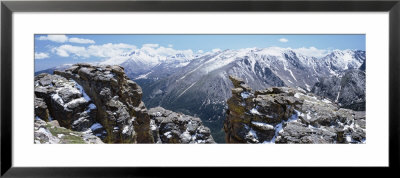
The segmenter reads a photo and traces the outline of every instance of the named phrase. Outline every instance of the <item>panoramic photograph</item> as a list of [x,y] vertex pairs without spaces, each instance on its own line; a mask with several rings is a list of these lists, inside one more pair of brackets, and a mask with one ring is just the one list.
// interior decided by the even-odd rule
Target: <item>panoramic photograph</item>
[[251,144],[366,144],[366,47],[364,34],[209,34],[35,34],[34,42],[34,144],[167,144],[171,143],[188,144],[228,144],[232,143]]

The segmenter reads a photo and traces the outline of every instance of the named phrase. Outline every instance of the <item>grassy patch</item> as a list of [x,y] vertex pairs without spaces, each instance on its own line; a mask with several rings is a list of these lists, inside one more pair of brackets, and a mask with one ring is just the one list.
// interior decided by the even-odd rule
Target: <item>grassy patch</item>
[[70,135],[68,134],[73,132],[72,131],[64,128],[54,126],[47,124],[46,127],[52,134],[52,135],[57,136],[59,134]]
[[[61,142],[61,143],[72,144],[85,144],[84,140],[79,136],[74,136],[77,135],[82,135],[80,134],[72,131],[68,129],[63,128],[54,126],[47,124],[46,127],[51,133],[54,136],[58,137],[58,134],[62,134],[65,135],[60,138]],[[71,133],[75,135],[70,135]]]
[[60,139],[64,141],[63,142],[70,144],[86,144],[81,137],[72,135],[66,135],[64,136]]

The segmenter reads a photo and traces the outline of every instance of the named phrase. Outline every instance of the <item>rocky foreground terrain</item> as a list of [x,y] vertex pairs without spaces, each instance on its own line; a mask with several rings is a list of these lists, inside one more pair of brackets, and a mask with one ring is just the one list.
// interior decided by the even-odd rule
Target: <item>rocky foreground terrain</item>
[[70,130],[60,126],[57,120],[46,122],[40,119],[36,119],[34,125],[34,131],[35,129],[34,136],[35,137],[34,142],[37,144],[60,144],[58,143],[67,144],[103,144],[102,140],[91,132],[91,130],[87,130],[86,132],[79,132]]
[[54,75],[44,73],[35,76],[35,143],[156,143],[214,143],[213,139],[210,135],[210,130],[204,126],[199,118],[192,117],[159,108],[155,108],[150,110],[151,115],[141,100],[142,94],[142,88],[127,77],[122,67],[109,65],[99,66],[94,66],[87,64],[76,64],[63,71],[54,71]]
[[151,118],[151,122],[150,123],[152,132],[155,142],[160,143],[215,143],[208,127],[203,126],[202,121],[198,118],[174,112],[167,110],[161,107],[157,107],[149,110]]
[[321,98],[311,93],[307,93],[303,90],[294,89],[285,87],[275,87],[254,91],[241,79],[231,76],[230,79],[235,87],[232,90],[232,97],[227,101],[228,106],[227,115],[224,125],[224,129],[227,143],[365,143],[366,137],[366,126],[365,111],[355,111],[348,109],[341,108],[328,98]]

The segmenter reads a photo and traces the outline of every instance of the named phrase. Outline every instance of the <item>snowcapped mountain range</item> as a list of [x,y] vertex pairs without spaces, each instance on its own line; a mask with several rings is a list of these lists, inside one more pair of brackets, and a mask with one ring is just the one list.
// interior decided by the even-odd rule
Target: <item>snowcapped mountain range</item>
[[198,54],[186,53],[187,54],[181,53],[177,53],[173,55],[172,55],[153,54],[149,51],[137,49],[132,51],[131,52],[122,54],[116,57],[114,57],[99,63],[99,64],[108,65],[119,65],[126,62],[135,62],[144,64],[150,66],[154,66],[161,63],[166,62],[164,63],[173,62],[187,62],[199,56]]
[[180,52],[182,53],[177,53],[173,55],[169,54],[155,54],[150,51],[137,49],[128,53],[122,54],[101,62],[97,64],[102,65],[120,65],[124,67],[126,72],[128,76],[133,77],[132,79],[143,77],[148,73],[155,67],[159,65],[167,65],[173,68],[186,66],[191,60],[200,56],[198,54],[188,53]]
[[256,89],[260,89],[271,86],[287,86],[296,88],[298,87],[310,91],[312,86],[319,81],[319,77],[338,76],[342,75],[343,71],[351,69],[357,69],[365,62],[365,52],[357,50],[335,50],[323,57],[306,56],[287,48],[272,47],[263,49],[251,48],[232,50],[226,50],[213,53],[191,55],[187,55],[180,53],[170,56],[153,55],[139,51],[135,51],[129,54],[124,54],[119,58],[115,58],[99,63],[102,64],[116,64],[124,67],[128,76],[135,80],[144,79],[158,80],[172,74],[181,75],[175,82],[179,82],[189,76],[206,76],[224,68],[228,67],[229,71],[223,71],[222,73],[226,79],[227,73],[234,74],[245,79],[247,83]]
[[204,73],[208,73],[235,62],[245,62],[241,65],[250,65],[249,70],[254,73],[258,67],[267,67],[271,69],[281,76],[288,76],[283,78],[288,86],[300,86],[309,90],[309,85],[315,83],[315,81],[297,81],[296,75],[296,69],[313,69],[310,71],[302,71],[297,74],[307,72],[310,77],[319,75],[326,76],[333,75],[338,76],[344,70],[359,68],[365,60],[365,52],[357,50],[335,50],[322,57],[316,57],[304,55],[289,48],[270,47],[262,49],[253,48],[249,48],[234,50],[219,51],[214,53],[210,52],[201,54],[185,53],[178,53],[174,55],[168,55],[152,54],[151,51],[147,51],[138,49],[109,59],[102,62],[96,63],[102,65],[120,65],[124,67],[128,70],[128,76],[139,79],[149,77],[149,75],[157,70],[164,69],[170,70],[174,68],[185,68],[192,60],[205,61],[197,68]]

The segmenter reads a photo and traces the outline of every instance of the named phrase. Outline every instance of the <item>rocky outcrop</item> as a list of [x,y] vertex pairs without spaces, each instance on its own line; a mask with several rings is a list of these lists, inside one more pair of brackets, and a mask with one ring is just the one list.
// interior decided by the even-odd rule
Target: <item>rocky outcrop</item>
[[[201,120],[198,118],[170,111],[159,107],[149,110],[150,114],[141,100],[142,94],[142,88],[126,76],[122,67],[118,66],[94,66],[87,64],[76,64],[62,71],[54,71],[54,75],[48,74],[40,74],[35,77],[35,121],[36,127],[37,143],[89,143],[96,142],[91,138],[99,138],[106,143],[215,143],[210,133],[210,129],[204,126]],[[66,141],[57,135],[60,133],[53,133],[54,129],[58,131],[63,130],[61,134],[65,135],[64,132],[70,132],[75,136],[86,138],[93,141],[83,141],[80,139],[74,139],[80,141]],[[59,123],[59,127],[49,126],[50,122],[55,122]]]
[[254,91],[244,83],[244,81],[231,75],[230,78],[235,88],[232,89],[232,96],[227,102],[228,104],[227,117],[224,123],[224,127],[227,143],[365,143],[365,112],[359,112],[348,109],[341,108],[330,100],[321,98],[313,94],[295,89],[284,87],[275,87],[262,90]]
[[54,74],[59,75],[67,79],[72,80],[79,84],[78,88],[85,92],[87,100],[92,101],[94,105],[93,107],[96,112],[95,117],[96,125],[92,126],[95,129],[100,128],[104,128],[106,132],[106,136],[103,140],[108,143],[154,143],[150,130],[150,118],[144,104],[141,100],[142,92],[140,87],[126,76],[122,67],[118,66],[92,66],[88,64],[77,64],[63,71],[54,71]]
[[45,121],[50,120],[47,118],[53,118],[59,122],[62,127],[76,131],[87,131],[89,128],[95,135],[100,137],[105,143],[152,143],[154,142],[150,129],[150,118],[144,104],[141,100],[142,92],[140,87],[126,76],[121,67],[117,66],[92,66],[88,64],[76,64],[71,67],[62,71],[54,71],[54,75],[46,74],[40,74],[35,77],[35,116]]
[[[84,94],[80,87],[76,82],[57,75],[43,74],[35,76],[35,116],[45,121],[49,121],[52,118],[56,118],[62,127],[66,127],[67,129],[82,130],[84,129],[77,129],[77,127],[83,127],[79,125],[85,124],[90,126],[94,121],[94,117],[89,116],[93,116],[94,108],[95,107],[91,101]],[[87,123],[80,122],[78,125],[75,121],[79,119],[81,120],[85,119]]]
[[59,125],[58,121],[54,120],[55,121],[46,122],[42,120],[37,118],[34,123],[34,143],[39,144],[103,144],[100,138],[96,136],[89,130],[85,132],[78,132],[67,129]]
[[341,107],[359,111],[365,111],[366,103],[366,98],[365,94],[366,90],[366,78],[365,71],[354,69],[356,70],[349,70],[344,73],[343,76],[335,76],[327,78],[323,78],[313,86],[311,92],[319,96],[325,97],[339,104]]
[[215,143],[212,136],[209,128],[204,126],[199,118],[193,117],[179,113],[172,112],[161,107],[155,107],[157,108],[148,109],[151,117],[151,128],[154,139],[156,143]]

